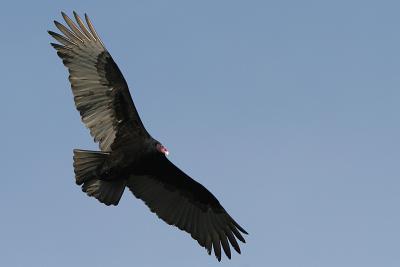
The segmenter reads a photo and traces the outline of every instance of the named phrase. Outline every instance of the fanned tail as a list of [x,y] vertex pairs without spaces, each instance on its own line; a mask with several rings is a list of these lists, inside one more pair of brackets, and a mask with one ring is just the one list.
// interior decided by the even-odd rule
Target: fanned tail
[[126,183],[123,179],[109,180],[103,178],[101,180],[98,176],[99,171],[110,154],[106,152],[93,151],[74,149],[74,169],[76,182],[78,185],[82,185],[82,191],[87,193],[87,195],[94,197],[106,205],[117,205],[124,191]]

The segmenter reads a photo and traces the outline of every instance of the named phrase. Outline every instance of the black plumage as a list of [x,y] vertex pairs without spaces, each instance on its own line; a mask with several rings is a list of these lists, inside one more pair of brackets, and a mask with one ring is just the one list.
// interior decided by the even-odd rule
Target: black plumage
[[199,183],[188,176],[167,159],[168,150],[146,131],[134,105],[126,82],[121,72],[102,42],[87,15],[85,13],[86,26],[82,19],[74,11],[75,23],[65,13],[61,13],[69,29],[55,20],[55,24],[62,34],[48,31],[60,44],[51,43],[69,71],[69,77],[76,107],[80,113],[83,122],[89,129],[94,141],[99,143],[100,151],[74,150],[74,167],[76,183],[82,186],[82,190],[107,205],[117,205],[126,187],[138,198],[143,200],[149,208],[167,223],[187,232],[211,254],[212,247],[217,258],[221,260],[221,246],[228,258],[231,258],[230,245],[240,254],[240,248],[236,239],[245,242],[241,233],[248,234],[226,211],[212,193]]

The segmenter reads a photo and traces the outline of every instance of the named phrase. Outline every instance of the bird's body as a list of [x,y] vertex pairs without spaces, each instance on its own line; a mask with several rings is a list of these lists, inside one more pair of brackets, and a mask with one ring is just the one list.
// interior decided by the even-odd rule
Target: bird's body
[[79,16],[74,12],[76,23],[63,13],[62,14],[70,29],[55,21],[57,27],[64,35],[48,31],[60,44],[51,43],[70,72],[69,77],[76,107],[94,139],[99,144],[101,151],[74,150],[74,167],[76,183],[82,186],[82,190],[106,205],[117,205],[126,187],[138,198],[143,200],[150,209],[166,222],[187,232],[211,253],[212,247],[217,258],[221,260],[221,245],[228,258],[231,258],[230,245],[240,254],[240,249],[236,239],[246,242],[240,232],[248,233],[232,219],[212,193],[183,172],[167,159],[168,150],[148,133],[140,118],[130,95],[127,83],[118,67],[100,39],[88,17],[85,15],[87,26]]

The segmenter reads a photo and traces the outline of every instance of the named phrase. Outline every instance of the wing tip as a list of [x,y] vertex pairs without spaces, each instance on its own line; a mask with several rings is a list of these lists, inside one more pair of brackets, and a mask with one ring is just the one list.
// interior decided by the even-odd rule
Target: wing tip
[[51,42],[50,44],[53,48],[57,50],[63,48],[63,46],[59,44],[55,43],[53,43]]
[[235,225],[238,229],[239,230],[244,234],[249,235],[249,233],[242,227],[238,224],[239,223],[234,222]]

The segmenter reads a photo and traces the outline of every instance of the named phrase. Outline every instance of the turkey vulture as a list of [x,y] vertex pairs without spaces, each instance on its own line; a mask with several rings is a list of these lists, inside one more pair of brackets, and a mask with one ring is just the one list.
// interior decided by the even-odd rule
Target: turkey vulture
[[210,255],[213,248],[216,258],[221,261],[221,245],[229,260],[231,256],[230,245],[240,254],[240,248],[236,239],[246,242],[241,233],[248,234],[227,212],[212,193],[199,183],[187,175],[167,159],[168,150],[146,131],[135,107],[126,82],[121,72],[102,42],[87,15],[85,13],[86,27],[83,20],[74,12],[76,23],[62,12],[62,16],[69,28],[54,20],[55,25],[62,34],[51,31],[47,32],[60,43],[51,43],[67,68],[76,107],[80,114],[82,120],[99,146],[101,151],[74,150],[73,162],[76,182],[88,196],[92,196],[106,205],[118,205],[126,185],[138,199],[143,200],[150,210],[167,223],[189,233]]

